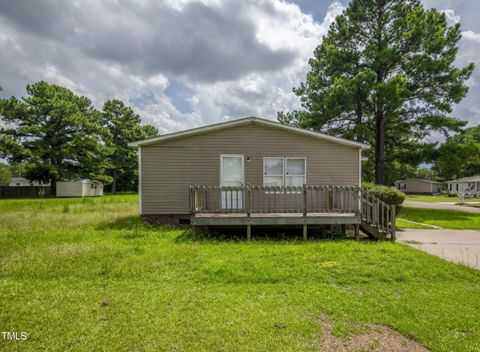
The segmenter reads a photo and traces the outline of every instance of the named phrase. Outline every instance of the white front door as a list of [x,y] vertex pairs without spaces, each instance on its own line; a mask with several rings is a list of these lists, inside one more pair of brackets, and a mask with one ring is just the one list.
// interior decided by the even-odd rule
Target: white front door
[[[232,186],[239,187],[244,185],[244,155],[221,155],[220,170],[220,186],[225,187]],[[231,191],[229,190],[221,191],[221,203],[223,209],[243,209],[243,191],[235,190]]]

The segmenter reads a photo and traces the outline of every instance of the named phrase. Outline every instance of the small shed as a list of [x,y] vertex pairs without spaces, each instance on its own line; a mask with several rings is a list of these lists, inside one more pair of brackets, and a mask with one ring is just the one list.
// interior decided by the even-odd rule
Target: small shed
[[408,179],[399,180],[394,183],[395,187],[396,188],[407,194],[436,194],[442,191],[443,187],[442,183],[434,181],[427,180],[414,178],[406,178]]
[[103,184],[99,181],[87,179],[81,179],[77,180],[70,180],[58,181],[56,184],[56,197],[78,197],[99,196],[103,196]]
[[480,175],[476,175],[478,176],[467,177],[455,180],[447,181],[448,186],[448,190],[449,194],[454,195],[459,195],[459,196],[463,195],[467,197],[480,197]]

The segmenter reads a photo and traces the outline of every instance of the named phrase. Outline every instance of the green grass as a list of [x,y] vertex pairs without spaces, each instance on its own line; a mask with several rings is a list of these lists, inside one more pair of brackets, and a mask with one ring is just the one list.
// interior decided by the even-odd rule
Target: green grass
[[431,226],[418,223],[414,223],[397,218],[396,221],[396,227],[400,229],[435,229]]
[[276,241],[256,240],[251,242],[208,239],[192,240],[188,231],[157,228],[141,223],[137,215],[137,197],[130,195],[90,199],[0,200],[0,331],[26,331],[29,335],[26,341],[0,341],[0,351],[317,351],[322,332],[317,319],[326,314],[335,324],[334,333],[343,336],[354,330],[358,323],[384,324],[420,342],[434,351],[472,351],[480,349],[480,272],[464,266],[453,264],[400,244],[384,242],[329,241]]
[[[461,199],[458,197],[438,196],[424,195],[407,195],[406,199],[411,201],[428,202],[439,202],[456,203],[461,202]],[[463,201],[468,202],[479,202],[480,200],[478,199],[466,199]]]
[[480,230],[480,214],[453,210],[430,209],[407,207],[402,207],[397,217],[404,219],[437,226],[448,229],[467,229]]

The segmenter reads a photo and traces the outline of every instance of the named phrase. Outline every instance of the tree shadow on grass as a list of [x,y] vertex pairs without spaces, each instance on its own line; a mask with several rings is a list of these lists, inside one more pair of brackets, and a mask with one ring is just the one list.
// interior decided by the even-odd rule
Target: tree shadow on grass
[[[247,241],[246,231],[245,227],[228,227],[224,228],[220,227],[201,228],[197,228],[195,237],[190,229],[184,230],[180,235],[175,238],[175,242],[181,243],[186,242],[242,242]],[[287,242],[303,242],[303,231],[301,227],[252,227],[252,241]],[[343,240],[352,239],[353,232],[343,236],[337,231],[320,228],[310,228],[308,234],[308,241]]]

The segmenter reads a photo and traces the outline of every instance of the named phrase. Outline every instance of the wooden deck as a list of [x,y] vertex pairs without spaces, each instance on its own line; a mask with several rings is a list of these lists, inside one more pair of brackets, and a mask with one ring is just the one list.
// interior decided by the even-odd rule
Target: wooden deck
[[298,225],[303,226],[303,237],[307,240],[307,231],[308,225],[354,225],[356,236],[360,228],[370,236],[377,239],[386,238],[395,239],[395,207],[387,204],[368,192],[353,186],[317,186],[313,185],[293,186],[240,186],[236,187],[206,186],[192,185],[190,189],[191,226],[194,233],[197,226],[246,226],[247,238],[251,239],[251,226],[267,226]]

